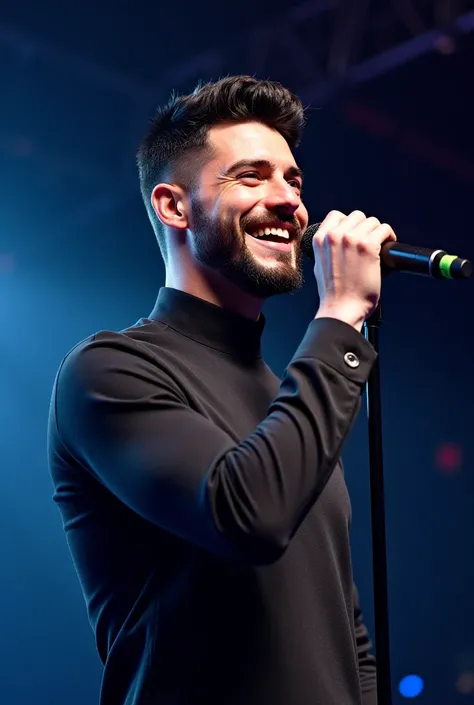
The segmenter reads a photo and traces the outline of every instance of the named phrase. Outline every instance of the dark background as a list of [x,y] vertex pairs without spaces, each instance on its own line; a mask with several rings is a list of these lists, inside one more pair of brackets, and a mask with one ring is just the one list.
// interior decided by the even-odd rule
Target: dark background
[[[45,430],[52,383],[61,358],[74,344],[99,328],[123,329],[151,311],[158,288],[164,284],[164,269],[139,193],[133,154],[150,115],[175,87],[179,92],[193,89],[196,80],[243,72],[281,80],[310,104],[308,128],[296,158],[307,174],[305,197],[313,223],[334,208],[347,212],[357,208],[393,224],[400,241],[438,247],[474,260],[472,209],[474,194],[474,14],[472,2],[321,1],[224,4],[215,0],[186,4],[153,2],[6,0],[0,8],[0,186],[1,389],[0,560],[0,703],[7,705],[87,705],[98,701],[101,670],[77,580],[55,506],[46,463]],[[442,282],[406,275],[394,275],[385,282],[381,349],[390,614],[394,704],[405,702],[398,690],[401,679],[414,672],[424,679],[424,689],[416,701],[424,705],[460,705],[474,702],[474,496],[473,451],[474,387],[473,282]],[[368,625],[373,633],[371,542],[366,416],[364,405],[343,454],[352,502],[354,567]],[[281,374],[317,308],[317,293],[309,264],[304,291],[266,303],[265,357],[276,373]]]

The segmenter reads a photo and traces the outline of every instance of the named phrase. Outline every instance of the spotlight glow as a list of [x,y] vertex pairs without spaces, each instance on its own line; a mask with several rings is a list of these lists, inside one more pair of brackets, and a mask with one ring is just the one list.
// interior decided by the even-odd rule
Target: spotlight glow
[[463,453],[461,448],[458,444],[452,443],[446,443],[437,447],[435,459],[437,469],[446,474],[455,473],[461,469],[463,458]]
[[413,674],[405,677],[400,681],[399,686],[399,691],[402,696],[406,698],[414,698],[418,696],[423,691],[424,687],[424,683],[421,677]]
[[459,692],[466,695],[469,694],[474,693],[474,672],[463,672],[459,677],[456,684],[456,687]]

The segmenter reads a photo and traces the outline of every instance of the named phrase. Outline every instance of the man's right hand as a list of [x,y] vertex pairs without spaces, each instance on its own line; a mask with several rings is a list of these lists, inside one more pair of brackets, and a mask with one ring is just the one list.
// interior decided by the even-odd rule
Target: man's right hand
[[390,225],[382,224],[376,217],[367,217],[360,211],[354,211],[347,216],[339,211],[331,211],[321,224],[313,238],[313,249],[315,257],[314,271],[320,298],[320,306],[315,318],[330,317],[345,321],[360,331],[364,320],[374,311],[380,297],[381,281],[381,271],[380,254],[382,244],[386,241],[395,241],[397,238]]

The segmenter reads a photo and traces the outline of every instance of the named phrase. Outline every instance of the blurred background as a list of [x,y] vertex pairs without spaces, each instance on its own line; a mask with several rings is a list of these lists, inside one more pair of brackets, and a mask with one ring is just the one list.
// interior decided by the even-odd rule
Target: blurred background
[[[392,224],[400,241],[433,247],[474,259],[472,212],[474,188],[474,3],[466,0],[255,0],[237,5],[208,0],[198,3],[110,0],[3,0],[0,9],[0,380],[1,384],[0,563],[0,702],[4,705],[87,705],[98,702],[101,667],[56,507],[46,463],[45,434],[50,392],[60,360],[75,343],[99,329],[123,329],[151,311],[159,288],[164,285],[164,268],[140,197],[134,158],[148,119],[172,91],[189,92],[199,79],[215,79],[233,72],[280,80],[301,96],[308,109],[308,127],[296,156],[307,175],[304,197],[313,223],[330,211],[361,209]],[[474,702],[474,388],[473,279],[454,283],[395,273],[384,282],[381,352],[393,700],[397,705],[411,699],[425,705],[467,705]],[[373,635],[371,532],[366,410],[364,404],[343,454],[354,514],[352,534],[354,568],[367,623]],[[309,263],[303,291],[267,302],[264,351],[267,362],[280,376],[317,309],[317,293]]]

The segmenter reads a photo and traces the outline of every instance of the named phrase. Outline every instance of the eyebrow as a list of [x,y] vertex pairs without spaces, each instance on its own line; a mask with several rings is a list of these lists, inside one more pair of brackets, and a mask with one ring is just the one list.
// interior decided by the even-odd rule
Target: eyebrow
[[[225,170],[225,176],[234,173],[242,168],[249,167],[260,169],[267,169],[276,170],[277,168],[276,164],[266,159],[257,159],[253,160],[249,159],[242,159],[232,164],[229,168]],[[303,182],[304,176],[301,168],[294,166],[290,166],[285,171],[285,175],[289,177],[299,177]]]

